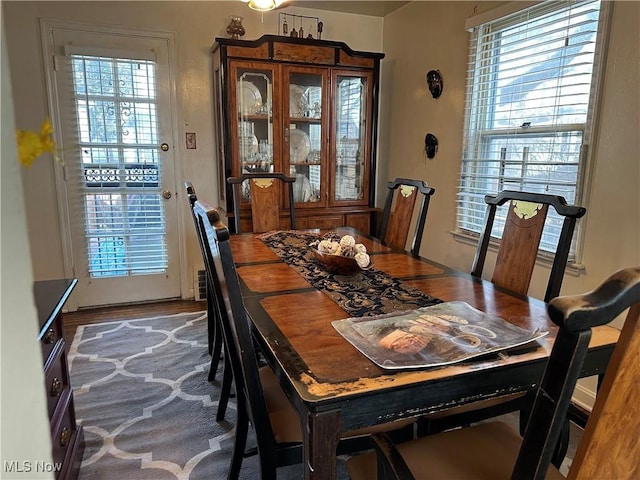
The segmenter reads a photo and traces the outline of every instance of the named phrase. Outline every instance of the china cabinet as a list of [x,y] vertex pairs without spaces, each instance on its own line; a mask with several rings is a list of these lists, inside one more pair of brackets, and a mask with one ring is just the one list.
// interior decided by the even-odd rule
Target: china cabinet
[[[368,234],[375,219],[374,182],[379,67],[384,54],[353,51],[346,44],[339,42],[266,35],[254,41],[223,38],[217,38],[212,48],[213,64],[220,206],[229,217],[233,216],[233,194],[226,178],[246,173],[267,172],[281,172],[296,178],[293,188],[297,228],[333,228],[350,225]],[[242,188],[240,215],[242,228],[250,230],[251,218],[249,188]],[[288,198],[281,191],[281,211],[287,216]],[[283,228],[290,223],[284,216],[281,221]]]

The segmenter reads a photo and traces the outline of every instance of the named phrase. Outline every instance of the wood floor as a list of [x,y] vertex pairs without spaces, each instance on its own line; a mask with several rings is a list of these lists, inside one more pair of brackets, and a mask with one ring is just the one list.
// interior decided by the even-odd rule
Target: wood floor
[[64,336],[66,341],[70,344],[73,339],[78,326],[95,323],[142,318],[163,315],[169,315],[178,313],[189,312],[202,311],[206,310],[206,302],[202,301],[184,300],[177,300],[173,301],[168,301],[152,303],[97,308],[93,309],[86,309],[74,312],[68,312],[63,315],[64,329]]

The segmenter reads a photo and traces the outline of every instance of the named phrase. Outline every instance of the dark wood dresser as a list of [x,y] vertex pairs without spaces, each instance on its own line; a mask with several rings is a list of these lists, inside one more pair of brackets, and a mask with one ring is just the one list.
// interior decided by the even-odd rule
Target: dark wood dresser
[[45,378],[45,387],[52,440],[52,451],[53,463],[63,465],[56,472],[56,479],[64,480],[77,478],[84,448],[83,428],[76,423],[72,389],[70,384],[66,345],[63,327],[62,308],[77,283],[77,279],[61,279],[34,282],[34,294],[38,315],[40,328],[38,338],[41,343]]

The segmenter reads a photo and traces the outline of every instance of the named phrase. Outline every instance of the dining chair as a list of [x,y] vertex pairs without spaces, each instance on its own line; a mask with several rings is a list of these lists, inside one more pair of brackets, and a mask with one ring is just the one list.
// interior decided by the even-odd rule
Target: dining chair
[[[206,242],[205,246],[207,261],[210,265],[209,271],[217,277],[212,278],[215,294],[222,307],[222,326],[227,354],[230,358],[236,385],[237,413],[234,447],[228,475],[229,479],[238,479],[244,456],[258,453],[261,475],[262,480],[275,480],[277,467],[300,463],[302,459],[302,429],[299,415],[282,389],[273,371],[267,366],[259,367],[258,357],[250,326],[250,321],[245,311],[240,285],[229,242],[230,232],[216,211],[204,226]],[[343,435],[338,447],[338,454],[371,448],[370,433],[391,429],[402,438],[413,436],[413,420],[405,419],[347,433]],[[256,448],[246,453],[246,443],[250,424],[255,432]],[[196,201],[195,211],[212,211],[205,202]]]
[[485,195],[485,201],[487,208],[484,227],[480,237],[473,262],[471,274],[481,278],[498,208],[510,201],[491,280],[494,284],[514,292],[527,295],[550,205],[563,220],[555,251],[544,298],[545,303],[559,295],[570,249],[574,231],[577,220],[585,215],[586,211],[584,207],[568,205],[562,196],[537,193],[505,190],[496,195]]
[[[208,350],[212,357],[209,374],[209,381],[214,380],[222,352],[222,337],[217,330],[216,311],[217,307],[211,294],[211,287],[207,278],[205,278],[205,284],[207,312],[208,344]],[[189,181],[185,181],[184,184],[189,207],[193,221],[199,246],[204,260],[203,239],[198,224],[198,220],[193,209],[194,205],[197,200],[197,196],[194,185]]]
[[248,190],[244,190],[244,196],[250,200],[251,208],[252,231],[256,233],[280,229],[280,224],[281,186],[286,189],[286,203],[289,210],[290,228],[296,229],[295,210],[293,186],[297,178],[286,176],[282,173],[249,173],[227,178],[227,182],[233,186],[234,213],[234,223],[235,233],[241,233],[240,208],[243,192],[243,185],[246,180],[248,184]]
[[[209,221],[214,213],[213,209],[206,210],[196,209],[197,196],[193,184],[189,181],[184,181],[185,188],[202,256],[204,262],[207,302],[207,320],[209,351],[211,359],[208,377],[208,381],[214,381],[220,361],[223,357],[223,336],[219,303],[214,293],[211,272],[207,271],[210,267],[206,259],[206,248],[202,224]],[[229,399],[233,396],[231,390],[233,377],[230,363],[227,359],[223,364],[223,376],[216,417],[218,421],[224,420]]]
[[[496,195],[485,195],[487,207],[484,227],[480,237],[473,262],[471,274],[476,277],[481,277],[499,206],[509,203],[507,210],[491,282],[496,285],[522,295],[527,295],[550,205],[563,220],[555,252],[544,299],[546,303],[559,294],[577,219],[583,217],[587,210],[583,207],[568,205],[563,197],[545,194],[505,190]],[[419,421],[419,433],[433,433],[511,412],[520,411],[521,432],[525,429],[527,416],[533,400],[531,395],[519,393],[488,400],[484,400],[428,415]],[[568,418],[554,460],[555,465],[560,465],[568,447],[569,437],[569,421]]]
[[404,249],[411,229],[410,223],[412,219],[419,194],[423,196],[417,212],[417,220],[411,245],[410,251],[413,256],[419,256],[419,252],[426,220],[430,198],[435,193],[435,189],[429,187],[425,181],[402,178],[396,178],[395,180],[387,183],[388,190],[379,231],[378,238],[386,244]]
[[608,479],[640,479],[640,444],[636,438],[640,429],[640,416],[635,414],[634,407],[640,400],[640,384],[637,380],[640,373],[640,266],[621,270],[613,274],[594,290],[582,295],[556,297],[548,303],[549,316],[559,329],[534,401],[532,412],[523,437],[505,423],[494,421],[432,435],[396,445],[382,433],[374,435],[376,452],[348,458],[347,467],[351,480],[394,479],[402,480],[417,479],[467,478],[496,480],[503,479],[546,479],[564,478],[551,461],[588,348],[592,328],[609,323],[626,310],[628,314],[605,374],[591,414],[569,470],[569,478]]

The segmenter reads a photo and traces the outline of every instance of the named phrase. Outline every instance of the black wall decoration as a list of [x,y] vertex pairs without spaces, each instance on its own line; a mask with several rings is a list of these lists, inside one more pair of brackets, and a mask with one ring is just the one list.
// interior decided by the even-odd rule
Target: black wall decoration
[[433,97],[433,98],[437,98],[441,95],[443,88],[443,81],[441,76],[439,70],[430,70],[426,76],[428,87]]
[[434,134],[427,133],[425,137],[425,149],[427,157],[430,159],[434,158],[438,148],[438,141]]

